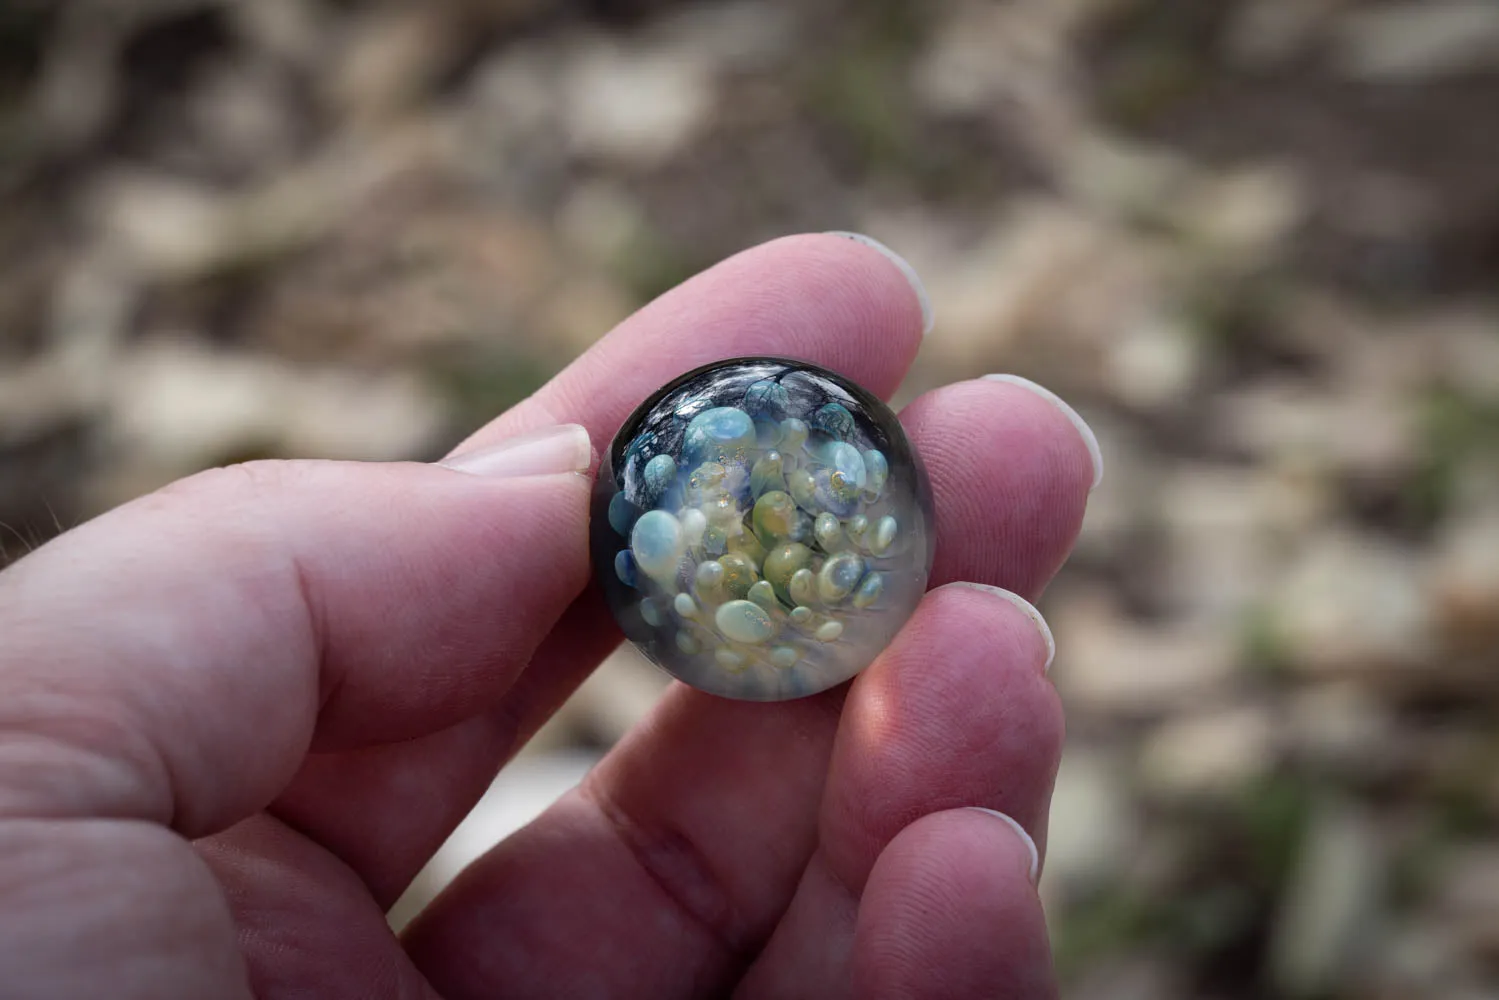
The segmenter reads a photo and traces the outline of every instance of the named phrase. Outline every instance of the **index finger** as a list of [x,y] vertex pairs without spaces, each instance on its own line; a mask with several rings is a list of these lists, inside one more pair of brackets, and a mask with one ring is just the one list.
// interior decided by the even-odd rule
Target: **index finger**
[[811,361],[845,375],[886,399],[896,390],[932,321],[930,304],[909,266],[883,246],[853,234],[820,234],[785,237],[746,251],[691,279],[633,314],[532,396],[474,434],[456,450],[467,451],[543,425],[567,422],[585,425],[600,448],[638,404],[668,380],[705,364],[738,356],[777,355]]

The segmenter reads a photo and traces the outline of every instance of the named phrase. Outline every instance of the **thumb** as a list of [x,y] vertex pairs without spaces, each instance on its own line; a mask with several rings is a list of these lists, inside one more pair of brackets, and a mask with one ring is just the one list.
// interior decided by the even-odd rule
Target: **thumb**
[[202,473],[127,505],[53,540],[0,577],[0,816],[124,815],[170,824],[190,838],[220,830],[272,801],[308,752],[406,740],[448,727],[485,709],[509,687],[538,644],[588,580],[587,526],[592,450],[584,428],[565,424],[434,465],[263,461]]

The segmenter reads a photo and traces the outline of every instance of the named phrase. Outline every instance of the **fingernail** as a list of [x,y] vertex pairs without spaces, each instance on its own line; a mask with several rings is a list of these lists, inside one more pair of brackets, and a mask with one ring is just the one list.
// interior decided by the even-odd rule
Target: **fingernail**
[[972,810],[999,819],[1009,826],[1025,845],[1029,856],[1029,877],[1033,885],[1038,884],[1040,871],[1040,859],[1037,847],[1033,839],[1023,827],[1013,818],[1008,815],[998,811],[981,807],[964,807]]
[[452,470],[485,477],[510,478],[588,471],[592,460],[590,438],[585,428],[575,424],[564,424],[516,436],[493,446],[444,459],[437,464]]
[[882,243],[866,235],[842,231],[833,231],[826,234],[850,240],[867,246],[882,254],[898,268],[907,280],[917,297],[921,310],[924,335],[931,331],[935,323],[935,313],[930,297],[922,280],[912,265],[904,258]]
[[1008,383],[1030,391],[1043,398],[1060,410],[1078,430],[1088,450],[1093,466],[1093,479],[1091,488],[1096,488],[1101,481],[1103,474],[1103,459],[1097,437],[1080,415],[1067,402],[1050,390],[1028,379],[1013,374],[992,374],[982,377],[986,380]]
[[974,589],[993,595],[1009,602],[1021,610],[1032,622],[1043,639],[1046,651],[1046,657],[1042,672],[1048,671],[1054,659],[1056,651],[1056,643],[1051,629],[1037,608],[1023,597],[1010,591],[998,587],[966,581],[956,581],[945,586]]

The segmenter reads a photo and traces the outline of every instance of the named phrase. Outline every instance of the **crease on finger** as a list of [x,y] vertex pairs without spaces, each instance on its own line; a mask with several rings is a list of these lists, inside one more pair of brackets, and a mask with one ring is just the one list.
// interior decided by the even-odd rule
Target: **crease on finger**
[[595,811],[609,832],[672,905],[696,927],[721,951],[731,964],[737,965],[751,958],[757,944],[750,940],[743,918],[736,913],[729,890],[715,874],[702,847],[682,830],[645,824],[610,794],[602,782],[590,774],[579,787],[575,794]]

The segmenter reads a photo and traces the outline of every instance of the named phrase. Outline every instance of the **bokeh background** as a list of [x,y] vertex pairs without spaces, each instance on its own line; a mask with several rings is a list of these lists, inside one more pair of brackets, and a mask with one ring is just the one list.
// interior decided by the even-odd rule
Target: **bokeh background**
[[[908,255],[927,280],[940,317],[899,399],[948,380],[1012,370],[1065,394],[1097,429],[1109,465],[1074,558],[1043,604],[1061,643],[1055,674],[1071,719],[1043,888],[1067,995],[1078,999],[1499,997],[1499,138],[1499,5],[1489,0],[437,0],[3,0],[0,20],[0,563],[64,527],[198,468],[260,456],[429,458],[528,392],[642,302],[740,247],[795,230],[856,229]],[[579,776],[658,695],[662,679],[637,660],[616,656],[543,733],[392,915],[398,924],[453,868]]]

